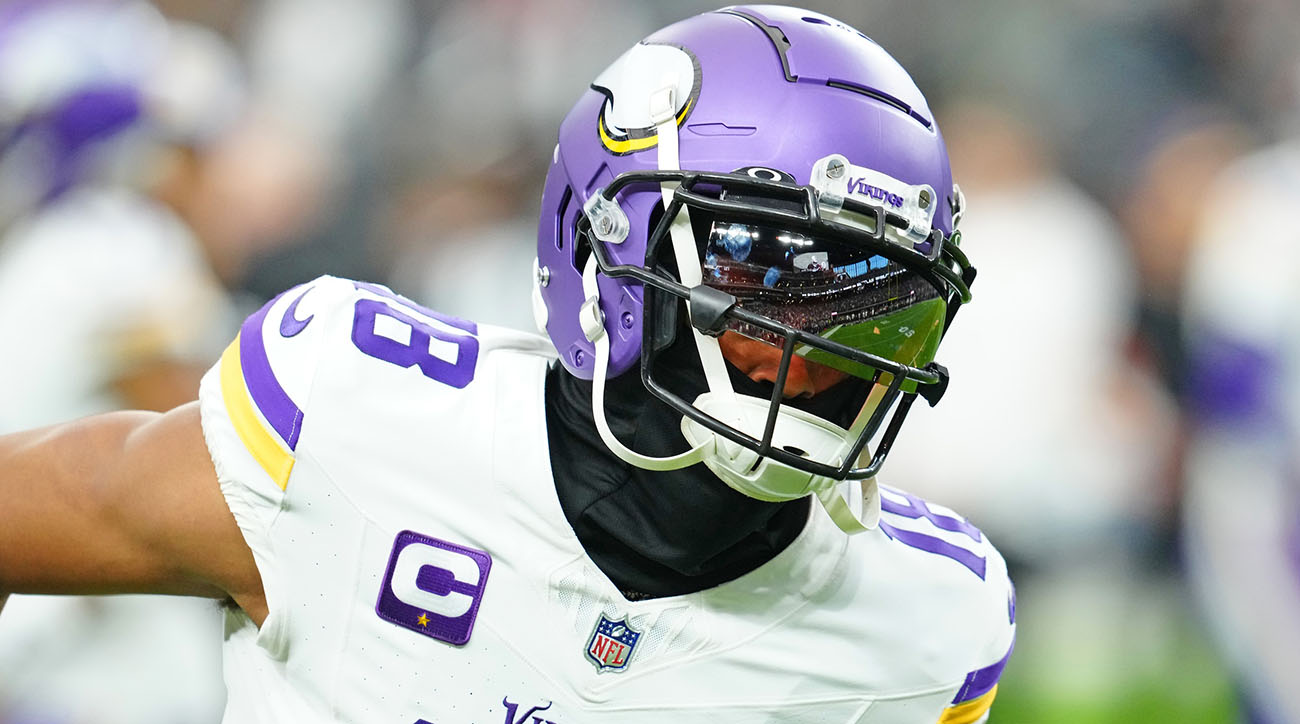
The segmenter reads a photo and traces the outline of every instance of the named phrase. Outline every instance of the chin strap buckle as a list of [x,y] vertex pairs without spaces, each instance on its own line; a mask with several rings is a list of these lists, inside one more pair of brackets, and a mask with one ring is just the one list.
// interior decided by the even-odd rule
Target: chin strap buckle
[[659,126],[675,119],[676,111],[676,96],[675,79],[670,75],[664,79],[669,84],[651,93],[649,97],[649,113],[654,124]]
[[605,336],[606,332],[603,325],[604,316],[599,306],[599,296],[594,296],[587,299],[581,306],[578,315],[580,326],[587,340],[594,343]]

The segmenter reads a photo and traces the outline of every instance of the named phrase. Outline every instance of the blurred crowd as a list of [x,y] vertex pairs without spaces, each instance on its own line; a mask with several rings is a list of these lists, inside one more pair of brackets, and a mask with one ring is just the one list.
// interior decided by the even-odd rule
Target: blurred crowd
[[[1300,10],[1295,0],[984,0],[804,0],[866,32],[910,69],[938,115],[969,210],[962,221],[965,248],[980,271],[971,304],[939,354],[954,376],[940,410],[915,410],[882,477],[966,513],[1006,553],[1019,588],[1020,636],[992,722],[1300,722],[1300,234],[1290,219],[1300,208]],[[697,0],[157,0],[0,0],[0,433],[125,406],[162,410],[194,397],[199,378],[248,312],[285,287],[323,273],[381,281],[424,304],[484,323],[532,329],[528,296],[539,193],[561,115],[596,73],[651,29],[714,6]],[[139,597],[79,599],[14,597],[0,620],[0,724],[211,724],[221,719],[220,622],[215,603]]]

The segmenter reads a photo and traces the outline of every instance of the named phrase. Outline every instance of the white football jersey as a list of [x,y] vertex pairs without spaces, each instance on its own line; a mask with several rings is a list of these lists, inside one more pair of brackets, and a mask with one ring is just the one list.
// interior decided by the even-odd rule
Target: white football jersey
[[[1243,157],[1228,167],[1206,193],[1216,204],[1205,208],[1189,265],[1183,314],[1190,359],[1192,409],[1196,415],[1187,461],[1182,506],[1185,553],[1189,576],[1227,661],[1233,666],[1261,721],[1300,722],[1300,567],[1300,340],[1300,231],[1292,222],[1296,198],[1300,197],[1300,137]],[[1249,219],[1253,228],[1270,229],[1268,234],[1243,233],[1226,216]]]
[[815,504],[803,533],[774,559],[736,580],[694,594],[628,602],[585,554],[560,507],[551,473],[544,406],[544,376],[554,353],[545,338],[477,325],[427,310],[376,285],[326,277],[290,290],[253,315],[202,384],[203,427],[223,491],[261,571],[270,612],[260,631],[239,611],[228,616],[225,668],[229,699],[225,722],[353,722],[369,724],[505,724],[819,722],[831,723],[974,722],[984,719],[1014,639],[1014,597],[1002,558],[978,530],[950,511],[893,489],[881,489],[884,513],[876,531],[845,536]]

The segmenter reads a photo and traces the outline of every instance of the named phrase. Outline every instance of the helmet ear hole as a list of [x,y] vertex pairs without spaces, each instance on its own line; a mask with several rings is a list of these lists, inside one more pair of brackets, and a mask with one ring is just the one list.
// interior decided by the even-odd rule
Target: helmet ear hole
[[579,213],[574,221],[574,247],[573,252],[574,266],[578,273],[582,273],[589,258],[592,253],[589,222],[583,223],[586,219],[585,215]]
[[[568,216],[573,193],[572,187],[566,185],[563,191],[555,217],[556,221],[555,236],[555,247],[557,251],[564,251],[565,230],[564,225]],[[576,229],[577,217],[580,216],[576,214],[573,222],[576,236]]]

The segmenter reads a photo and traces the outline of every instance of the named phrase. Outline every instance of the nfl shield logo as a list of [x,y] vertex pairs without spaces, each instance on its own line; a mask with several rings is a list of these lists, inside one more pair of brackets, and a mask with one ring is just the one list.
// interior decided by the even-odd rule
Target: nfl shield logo
[[598,673],[609,671],[620,672],[625,670],[641,633],[628,625],[626,618],[616,621],[612,621],[602,614],[587,644],[586,656],[597,668]]

